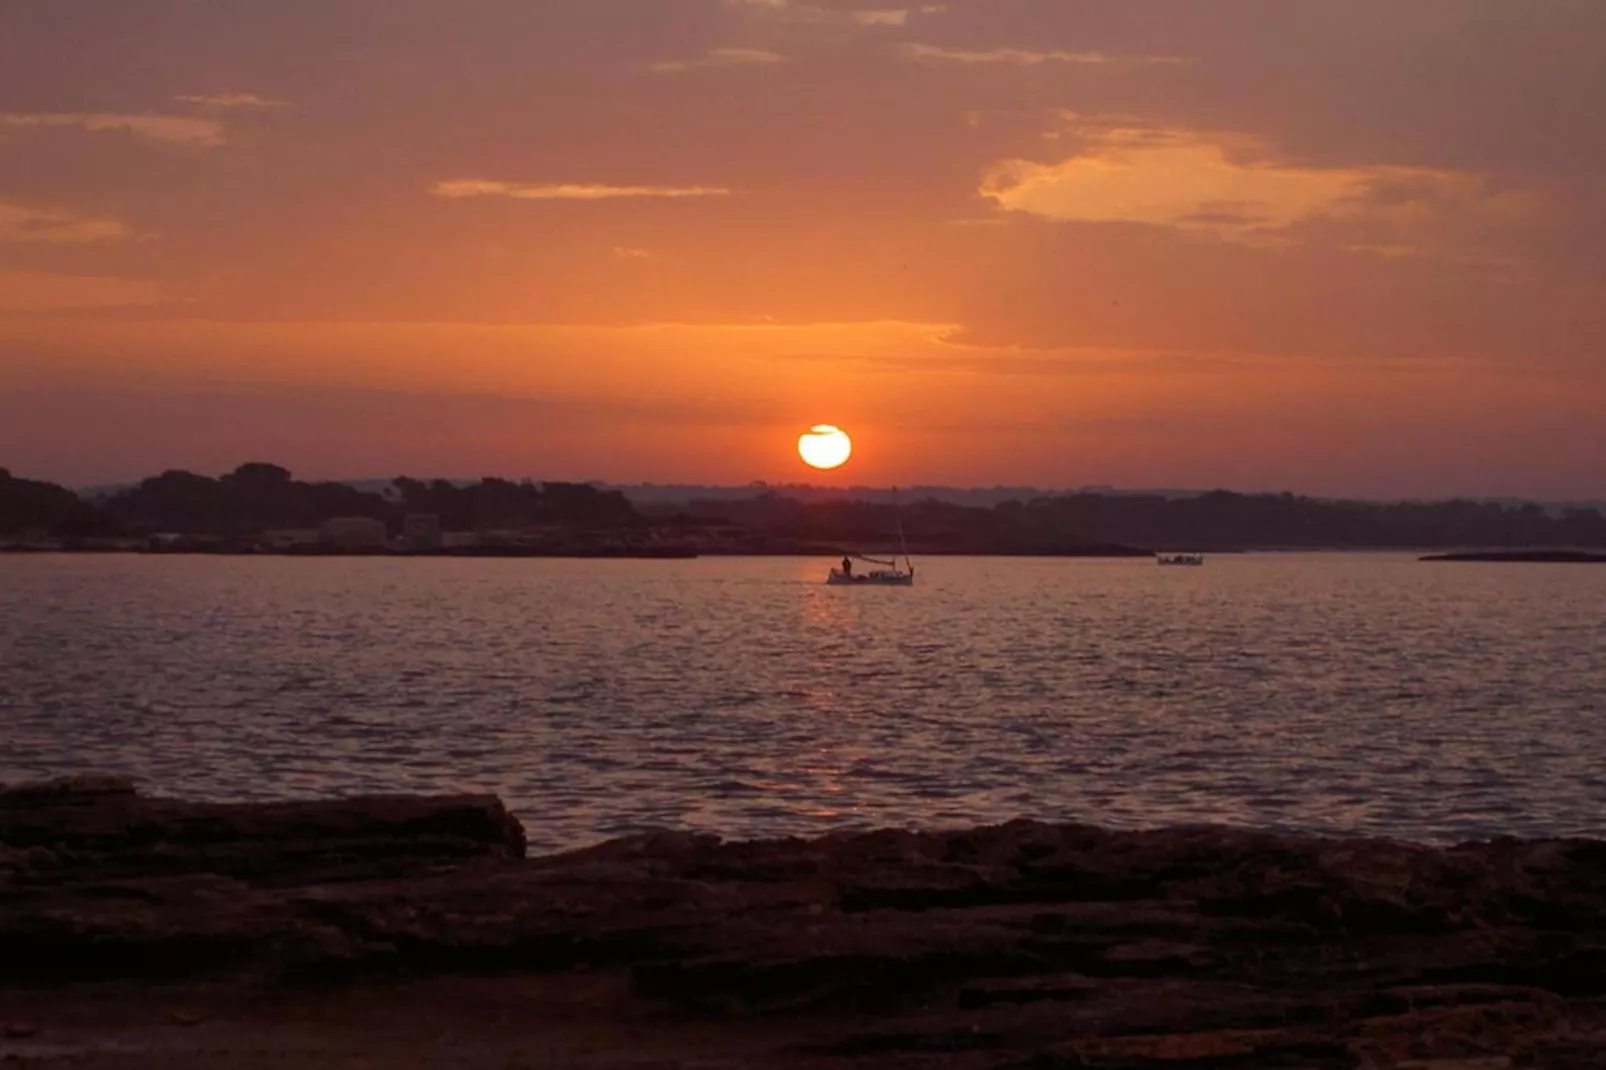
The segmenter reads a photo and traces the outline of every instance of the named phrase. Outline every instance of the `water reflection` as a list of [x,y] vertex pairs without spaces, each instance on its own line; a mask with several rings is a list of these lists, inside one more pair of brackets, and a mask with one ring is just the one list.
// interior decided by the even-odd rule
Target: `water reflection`
[[1606,833],[1606,736],[1598,728],[1606,685],[1605,570],[1561,566],[1433,568],[1381,555],[1268,555],[1214,559],[1206,569],[1157,569],[1146,562],[956,559],[932,561],[915,588],[825,588],[826,561],[733,559],[679,562],[327,561],[179,558],[37,558],[0,563],[0,778],[97,768],[145,777],[158,789],[201,797],[262,798],[376,791],[496,790],[520,812],[537,847],[561,847],[652,825],[695,827],[741,836],[815,832],[842,825],[953,824],[1033,816],[1133,825],[1206,820],[1444,839],[1491,833]]

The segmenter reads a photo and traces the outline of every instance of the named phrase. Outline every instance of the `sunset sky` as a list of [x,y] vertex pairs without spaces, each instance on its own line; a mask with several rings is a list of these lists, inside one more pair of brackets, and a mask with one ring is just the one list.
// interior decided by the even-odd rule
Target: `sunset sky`
[[[1223,487],[1371,496],[1606,498],[1606,2],[1586,0],[954,0],[928,4],[832,0],[12,0],[0,3],[0,465],[33,477],[96,484],[178,467],[213,473],[259,458],[319,479],[422,475],[722,483],[769,481]],[[797,432],[824,421],[854,434],[854,459],[836,474],[807,474],[795,454]]]

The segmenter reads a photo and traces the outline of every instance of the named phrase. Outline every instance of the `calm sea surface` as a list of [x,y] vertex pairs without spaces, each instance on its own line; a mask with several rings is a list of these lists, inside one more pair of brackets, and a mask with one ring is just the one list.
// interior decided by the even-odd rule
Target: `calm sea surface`
[[141,777],[151,791],[195,798],[260,799],[380,792],[498,792],[526,823],[533,846],[555,850],[646,827],[698,828],[738,837],[821,832],[845,826],[941,826],[1033,817],[1131,827],[1201,821],[1450,840],[1505,833],[1606,835],[1606,567],[1421,563],[1406,555],[1214,556],[1204,568],[1159,568],[1150,562],[928,558],[913,589],[826,588],[827,560],[711,558],[680,562],[40,556],[0,558],[0,781],[98,769]]

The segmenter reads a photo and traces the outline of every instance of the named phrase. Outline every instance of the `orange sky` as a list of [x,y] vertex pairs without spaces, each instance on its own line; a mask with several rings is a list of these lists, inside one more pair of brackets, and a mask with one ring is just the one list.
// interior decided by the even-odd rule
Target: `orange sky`
[[906,6],[861,0],[240,0],[68,0],[0,6],[0,465],[41,478],[98,483],[180,466],[214,473],[250,459],[276,460],[309,477],[438,475],[741,483],[806,479],[792,444],[808,424],[839,423],[857,443],[837,482],[1223,487],[1363,495],[1606,497],[1606,143],[1595,130],[1606,103],[1606,6],[1595,0],[1211,0],[963,0]]

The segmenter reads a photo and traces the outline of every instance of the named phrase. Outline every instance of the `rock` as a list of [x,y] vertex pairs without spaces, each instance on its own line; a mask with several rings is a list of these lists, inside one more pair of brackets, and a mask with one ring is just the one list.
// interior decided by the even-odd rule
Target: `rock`
[[0,977],[173,976],[270,960],[288,965],[311,957],[333,964],[383,956],[382,943],[355,932],[334,931],[297,907],[293,889],[353,882],[365,885],[419,879],[469,865],[507,863],[524,856],[523,829],[494,797],[388,798],[230,806],[144,798],[120,781],[91,777],[0,790]]
[[1100,990],[1100,984],[1094,979],[1077,974],[1063,975],[1045,974],[1025,978],[982,981],[959,988],[957,1004],[962,1010],[1001,1004],[1021,1004],[1045,1001],[1070,1001],[1086,998]]
[[396,876],[436,862],[452,863],[471,858],[522,858],[525,850],[524,829],[492,796],[378,797],[330,801],[231,805],[191,803],[138,796],[126,781],[88,776],[0,790],[0,872],[18,869],[15,852],[28,852],[27,869],[54,868],[57,880],[107,879],[206,873],[236,877],[260,884],[290,886],[328,880]]
[[523,832],[495,799],[465,797],[224,806],[59,788],[0,793],[0,971],[12,984],[149,977],[308,980],[544,975],[616,985],[621,999],[674,1021],[815,1022],[827,1035],[787,1056],[811,1065],[1194,1067],[1391,1067],[1418,1061],[1513,1057],[1515,1065],[1606,1065],[1606,844],[1583,840],[1495,841],[1439,850],[1398,843],[1195,828],[1127,832],[1026,822],[944,833],[885,832],[738,843],[663,831],[542,858],[523,859]]
[[129,778],[90,773],[13,785],[0,784],[0,800],[25,803],[67,799],[87,800],[102,795],[116,795],[133,796],[137,790],[135,782]]

